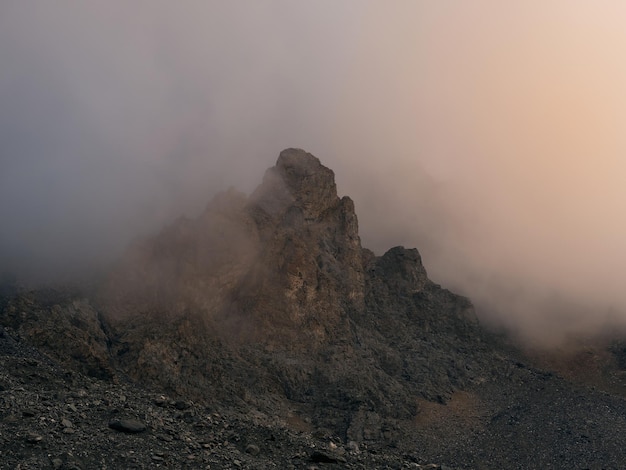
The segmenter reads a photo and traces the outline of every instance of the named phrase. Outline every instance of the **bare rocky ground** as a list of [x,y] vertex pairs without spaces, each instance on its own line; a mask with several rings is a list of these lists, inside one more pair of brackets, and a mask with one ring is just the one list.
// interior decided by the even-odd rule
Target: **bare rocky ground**
[[500,362],[502,375],[499,379],[455,391],[441,403],[420,399],[415,419],[396,422],[393,442],[383,438],[358,443],[326,428],[315,428],[310,420],[299,416],[297,402],[285,418],[258,411],[245,404],[222,406],[165,396],[157,389],[144,387],[123,379],[99,379],[65,368],[27,343],[14,331],[6,328],[0,331],[0,468],[40,469],[197,468],[235,469],[296,468],[397,469],[410,468],[477,469],[507,468],[620,469],[625,463],[626,404],[621,397],[567,381],[550,372],[535,369],[513,359]]
[[0,287],[0,468],[117,469],[121,468],[308,469],[338,468],[561,469],[626,469],[625,343],[614,338],[567,350],[522,352],[480,326],[470,301],[430,282],[417,250],[395,247],[380,257],[361,247],[353,202],[337,196],[333,173],[309,153],[288,148],[250,198],[231,190],[216,197],[198,219],[180,219],[154,237],[135,243],[107,277],[81,287],[30,290],[6,283]]
[[63,367],[16,337],[15,333],[2,328],[0,337],[0,468],[40,469],[203,468],[229,469],[364,468],[446,468],[430,463],[418,453],[407,454],[359,445],[354,442],[347,442],[327,430],[310,431],[307,422],[299,423],[296,418],[285,421],[243,406],[239,408],[214,406],[168,397],[135,384],[90,377]]

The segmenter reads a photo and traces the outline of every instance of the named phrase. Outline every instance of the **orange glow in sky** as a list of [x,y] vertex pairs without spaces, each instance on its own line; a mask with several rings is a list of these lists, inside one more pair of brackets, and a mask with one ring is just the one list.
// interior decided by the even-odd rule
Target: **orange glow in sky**
[[[584,1],[550,2],[445,1],[441,2],[397,2],[384,8],[373,5],[362,26],[362,51],[354,65],[340,113],[337,140],[357,147],[363,155],[390,155],[388,165],[402,169],[394,172],[396,201],[409,205],[420,192],[409,176],[421,171],[430,174],[442,191],[430,219],[423,216],[412,222],[404,211],[401,220],[408,231],[419,232],[424,223],[443,248],[432,271],[436,277],[453,278],[471,294],[480,291],[480,280],[506,278],[533,290],[579,296],[599,308],[610,298],[626,306],[623,283],[626,266],[626,139],[626,43],[626,3],[611,1],[589,2]],[[362,217],[363,225],[397,222],[382,210],[374,218]],[[546,311],[529,312],[526,303],[515,316],[543,316]],[[392,172],[373,162],[371,171],[383,175]],[[516,310],[505,302],[499,307]]]

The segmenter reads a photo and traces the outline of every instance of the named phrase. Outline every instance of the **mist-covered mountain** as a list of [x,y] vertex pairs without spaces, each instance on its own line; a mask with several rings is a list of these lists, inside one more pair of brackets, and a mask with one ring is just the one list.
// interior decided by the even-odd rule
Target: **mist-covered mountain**
[[480,333],[470,302],[430,282],[417,251],[396,247],[380,257],[361,247],[354,205],[348,197],[338,198],[333,172],[304,150],[283,150],[275,167],[268,170],[262,183],[249,198],[232,190],[217,196],[197,220],[180,219],[157,236],[134,245],[100,292],[101,311],[114,339],[113,354],[131,377],[164,386],[169,392],[219,395],[227,389],[228,396],[249,397],[254,402],[269,392],[281,400],[290,399],[322,414],[329,406],[348,411],[337,424],[346,432],[358,411],[382,411],[391,416],[409,418],[415,415],[417,398],[434,399],[480,377]]
[[[27,291],[5,288],[0,306],[2,369],[0,380],[2,452],[11,466],[30,459],[34,469],[41,461],[54,468],[94,468],[131,463],[136,469],[158,465],[174,468],[308,468],[312,465],[331,465],[349,468],[419,468],[429,463],[456,468],[617,468],[626,463],[626,406],[617,383],[610,395],[530,366],[521,354],[481,327],[470,301],[430,281],[417,250],[395,246],[380,257],[361,246],[354,204],[349,197],[339,198],[332,171],[302,149],[286,149],[250,197],[231,189],[216,196],[197,219],[180,218],[155,236],[135,242],[107,276],[87,291],[53,290]],[[619,381],[621,348],[605,362]],[[140,424],[130,438],[119,422],[129,418]],[[97,439],[106,441],[107,455],[96,458]],[[67,448],[83,449],[83,457],[72,454]],[[79,409],[76,400],[90,403]]]

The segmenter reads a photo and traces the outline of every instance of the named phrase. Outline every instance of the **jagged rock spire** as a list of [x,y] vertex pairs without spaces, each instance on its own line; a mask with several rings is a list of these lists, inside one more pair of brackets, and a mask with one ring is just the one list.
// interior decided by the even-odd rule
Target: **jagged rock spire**
[[336,206],[339,202],[333,171],[321,164],[318,158],[301,149],[289,148],[281,152],[275,166],[267,170],[263,182],[251,196],[251,202],[273,217],[281,215],[291,208],[297,209],[305,220],[317,220],[326,211]]

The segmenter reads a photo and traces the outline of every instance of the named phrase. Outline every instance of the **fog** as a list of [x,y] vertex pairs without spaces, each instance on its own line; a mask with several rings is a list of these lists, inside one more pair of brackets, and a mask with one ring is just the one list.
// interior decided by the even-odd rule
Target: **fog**
[[626,292],[621,285],[626,266],[626,210],[626,115],[626,31],[623,27],[626,6],[614,1],[515,2],[481,1],[394,2],[340,1],[180,1],[23,2],[15,0],[0,4],[0,268],[31,279],[55,279],[76,275],[114,258],[133,237],[150,234],[181,214],[196,216],[214,193],[232,186],[250,193],[283,147],[303,147],[335,171],[339,191],[354,198],[364,245],[379,253],[394,245],[417,246],[433,279],[472,298],[483,321],[511,327],[532,340],[560,339],[564,334],[626,324]]

